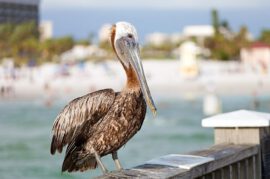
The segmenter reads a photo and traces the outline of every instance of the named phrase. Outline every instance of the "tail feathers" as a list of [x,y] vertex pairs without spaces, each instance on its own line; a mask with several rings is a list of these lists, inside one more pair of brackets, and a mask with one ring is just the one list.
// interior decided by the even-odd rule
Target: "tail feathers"
[[62,167],[62,172],[66,171],[71,172],[80,171],[82,172],[89,169],[94,169],[97,167],[97,163],[95,158],[94,156],[90,156],[86,154],[84,154],[80,151],[73,151],[72,153],[68,153],[65,158]]
[[64,146],[70,142],[72,138],[73,134],[73,132],[70,133],[70,134],[62,136],[54,135],[53,135],[51,143],[51,147],[50,151],[52,155],[56,153],[54,152],[58,151],[60,154],[62,151]]
[[57,140],[56,136],[53,136],[51,144],[51,148],[50,151],[52,155],[55,154],[55,153],[57,150],[60,154],[62,152],[62,148],[61,143]]

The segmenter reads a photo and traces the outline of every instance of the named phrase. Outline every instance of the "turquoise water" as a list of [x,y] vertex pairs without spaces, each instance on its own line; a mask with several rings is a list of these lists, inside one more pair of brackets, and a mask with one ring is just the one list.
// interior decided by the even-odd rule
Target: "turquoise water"
[[[35,100],[37,101],[0,101],[0,178],[3,179],[12,179],[17,178],[24,179],[50,178],[50,179],[73,178],[82,179],[100,175],[99,169],[82,173],[61,173],[61,166],[63,158],[63,154],[58,154],[51,157],[50,152],[51,128],[55,117],[67,101],[63,100],[54,104],[49,108],[45,106],[43,101]],[[125,168],[135,166],[155,157],[171,153],[184,153],[193,150],[205,148],[213,144],[213,130],[208,128],[202,128],[200,124],[203,117],[202,108],[202,99],[200,98],[189,101],[184,100],[180,97],[172,97],[168,98],[160,96],[156,101],[158,108],[158,113],[157,118],[153,120],[151,114],[147,114],[147,118],[140,132],[119,151],[119,156]],[[253,98],[246,96],[224,96],[222,99],[224,112],[243,108],[248,109],[253,109]],[[266,112],[270,112],[270,96],[260,96],[257,110]],[[110,170],[114,169],[113,163],[110,156],[106,156],[103,160]]]

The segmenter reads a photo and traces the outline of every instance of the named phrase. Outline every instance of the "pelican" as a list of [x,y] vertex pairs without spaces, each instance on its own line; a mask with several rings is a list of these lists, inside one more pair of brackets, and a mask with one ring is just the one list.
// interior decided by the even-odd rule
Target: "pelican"
[[90,93],[71,101],[57,116],[53,125],[53,135],[51,143],[51,154],[55,154],[57,150],[60,154],[67,144],[65,156],[62,167],[62,172],[66,171],[70,172],[79,171],[84,171],[90,169],[95,169],[98,165],[105,175],[108,171],[102,162],[100,157],[111,154],[117,169],[121,171],[122,167],[118,158],[117,151],[131,138],[139,131],[143,123],[145,117],[147,104],[155,117],[156,112],[156,108],[149,90],[146,80],[141,60],[140,61],[138,37],[135,27],[131,24],[127,22],[118,22],[112,26],[110,40],[116,56],[122,65],[126,74],[127,80],[123,90],[119,92],[115,92],[111,89],[105,89]]

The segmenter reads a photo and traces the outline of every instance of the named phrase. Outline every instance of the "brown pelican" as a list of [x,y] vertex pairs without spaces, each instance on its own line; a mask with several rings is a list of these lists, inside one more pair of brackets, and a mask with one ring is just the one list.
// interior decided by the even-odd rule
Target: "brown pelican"
[[139,55],[138,37],[135,27],[129,23],[125,22],[119,22],[111,27],[111,42],[113,49],[122,65],[126,73],[127,79],[126,85],[121,92],[115,92],[111,89],[100,90],[75,99],[68,104],[58,115],[53,125],[53,135],[51,145],[51,155],[57,151],[61,152],[64,146],[68,145],[66,151],[65,158],[62,167],[62,171],[66,171],[70,172],[77,171],[84,171],[88,169],[95,169],[98,165],[105,174],[108,171],[100,159],[107,154],[112,154],[112,157],[118,170],[122,169],[121,165],[118,159],[117,150],[123,146],[132,137],[139,131],[145,118],[146,108],[147,103],[155,116],[156,108],[153,101],[146,81],[142,64]]

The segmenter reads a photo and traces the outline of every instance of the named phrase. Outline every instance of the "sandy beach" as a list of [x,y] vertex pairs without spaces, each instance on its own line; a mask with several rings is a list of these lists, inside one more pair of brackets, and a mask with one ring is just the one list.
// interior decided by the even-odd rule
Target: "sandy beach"
[[[115,90],[121,90],[125,83],[125,74],[119,62],[110,60],[97,63],[88,62],[83,64],[79,64],[70,66],[65,65],[47,64],[38,67],[13,70],[12,74],[8,69],[0,68],[0,88],[7,87],[11,89],[8,95],[1,92],[1,99],[25,99],[42,98],[46,99],[67,98],[71,98],[104,88],[112,88]],[[200,73],[197,77],[189,78],[180,73],[180,65],[179,61],[173,60],[148,60],[143,62],[146,75],[151,90],[153,94],[175,95],[186,97],[195,96],[201,96],[209,92],[213,92],[222,95],[267,95],[270,90],[270,75],[250,72],[245,71],[240,63],[232,62],[220,62],[200,61]]]

